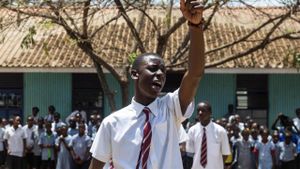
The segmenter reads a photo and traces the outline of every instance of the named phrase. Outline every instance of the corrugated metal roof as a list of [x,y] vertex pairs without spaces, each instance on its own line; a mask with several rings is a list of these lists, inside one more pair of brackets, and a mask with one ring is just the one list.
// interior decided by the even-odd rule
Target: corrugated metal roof
[[[42,23],[37,25],[37,34],[34,36],[36,44],[28,49],[21,48],[21,43],[27,32],[28,28],[44,20],[33,18],[22,21],[19,26],[15,24],[8,27],[8,29],[3,28],[0,35],[6,35],[4,40],[0,45],[0,68],[74,68],[78,69],[83,68],[94,68],[91,59],[84,54],[67,36],[63,29],[57,25],[53,25],[49,28],[45,28]],[[242,8],[236,8],[234,9],[221,9],[216,15],[209,29],[205,31],[206,49],[208,51],[220,46],[230,43],[247,34],[256,26],[267,18],[258,9],[256,14]],[[112,23],[97,34],[93,42],[93,47],[101,57],[110,64],[117,68],[120,68],[128,64],[128,58],[134,46],[134,41],[129,29],[122,19],[117,22]],[[296,50],[300,53],[300,40],[279,40],[266,48],[253,53],[245,57],[228,62],[217,67],[220,68],[276,68],[283,69],[292,68],[294,63],[292,55],[287,55],[292,51]],[[244,42],[222,50],[208,54],[206,57],[207,64],[214,63],[233,54],[245,51],[249,46],[253,46],[265,35],[267,30],[262,30],[254,35],[248,42]],[[171,56],[175,53],[183,40],[185,35],[188,31],[188,27],[184,24],[170,37],[164,58],[167,64],[171,64],[174,60]],[[153,26],[149,20],[145,19],[141,35],[142,40],[144,40],[147,51],[152,52],[156,51],[157,41],[157,37]],[[165,15],[161,9],[152,9],[150,13],[154,16],[154,21],[162,32],[165,28]],[[278,35],[283,32],[295,30],[300,30],[300,24],[289,21],[278,31],[273,34]],[[284,12],[284,8],[265,8],[261,9],[266,13],[274,15]],[[15,14],[6,10],[0,9],[0,15],[5,19],[11,19]],[[103,13],[99,14],[99,17],[111,17],[116,10],[114,9],[106,9],[107,14]],[[179,9],[174,9],[172,22],[176,21],[181,15]],[[137,17],[138,13],[130,13],[130,17]],[[184,57],[172,64],[184,62]],[[137,24],[137,19],[134,19],[134,24]],[[92,29],[97,29],[96,24]],[[178,67],[183,67],[183,64]],[[98,21],[93,23],[100,23]]]

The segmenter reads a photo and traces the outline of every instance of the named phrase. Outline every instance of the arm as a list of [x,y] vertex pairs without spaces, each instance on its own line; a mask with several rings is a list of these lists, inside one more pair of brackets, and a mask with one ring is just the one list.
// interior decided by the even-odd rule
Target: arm
[[104,166],[106,164],[94,158],[92,158],[89,168],[90,169],[103,169]]
[[62,138],[57,138],[56,142],[55,143],[55,148],[58,153],[60,150],[60,145],[62,142]]
[[[196,94],[199,82],[204,73],[204,67],[205,63],[204,58],[204,42],[203,31],[201,27],[190,26],[190,49],[188,59],[188,70],[185,74],[182,80],[179,91],[179,97],[181,108],[182,113],[186,113],[185,112],[188,106],[193,99]],[[185,0],[181,0],[180,4],[180,8],[185,18],[190,22],[194,24],[198,24],[201,23],[203,10],[203,6],[198,5],[191,11],[186,7]]]
[[90,137],[88,136],[87,135],[86,145],[87,143],[87,148],[85,153],[85,157],[90,157],[91,153],[90,154],[90,149],[92,145],[92,141]]
[[235,143],[233,146],[232,155],[233,161],[231,165],[232,168],[235,164],[237,164],[239,156],[238,146],[236,145],[239,143]]
[[26,146],[26,139],[24,137],[23,142],[23,156],[25,156]]
[[77,156],[73,149],[73,147],[70,147],[70,152],[73,159],[76,159],[76,155]]
[[5,138],[4,140],[4,147],[7,151],[8,155],[9,154],[8,149],[8,142]]
[[259,164],[259,148],[258,150],[257,145],[255,145],[255,147],[253,151],[253,152],[255,156],[255,158],[256,166],[260,165]]
[[271,151],[272,161],[274,167],[276,165],[275,160],[276,162],[275,158],[276,160],[275,153],[275,146]]
[[276,125],[279,120],[279,114],[276,120],[275,120],[271,127],[272,130],[277,130]]

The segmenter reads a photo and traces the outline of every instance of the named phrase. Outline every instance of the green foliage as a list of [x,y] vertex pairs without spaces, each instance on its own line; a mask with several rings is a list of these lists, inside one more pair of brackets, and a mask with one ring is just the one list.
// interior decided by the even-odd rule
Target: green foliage
[[133,63],[137,56],[137,53],[133,52],[134,53],[129,54],[128,61],[130,64],[131,65]]
[[49,29],[53,28],[54,24],[51,20],[47,20],[40,22],[40,25],[44,28]]
[[28,29],[28,33],[23,39],[21,43],[21,48],[29,48],[31,46],[35,45],[34,34],[35,36],[37,32],[36,31],[35,26],[33,26]]
[[67,36],[68,37],[66,37],[62,40],[64,40],[64,43],[71,45],[76,45],[77,41],[77,40],[71,38]]

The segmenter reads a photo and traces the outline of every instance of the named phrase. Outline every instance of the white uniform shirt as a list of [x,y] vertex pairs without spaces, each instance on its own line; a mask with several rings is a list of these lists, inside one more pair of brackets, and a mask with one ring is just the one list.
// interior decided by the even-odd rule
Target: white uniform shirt
[[[103,162],[107,162],[112,158],[115,169],[132,169],[136,168],[137,161],[139,156],[143,134],[143,128],[145,121],[145,115],[142,111],[145,106],[135,102],[133,98],[130,105],[110,115],[104,119],[97,133],[93,144],[91,148],[91,153],[94,158]],[[157,99],[149,105],[147,107],[151,109],[150,120],[152,128],[152,136],[150,152],[147,164],[147,168],[156,169],[183,169],[179,145],[178,132],[182,121],[183,121],[192,114],[194,106],[193,101],[188,107],[183,117],[181,111],[178,94],[178,89],[173,93],[169,93],[163,97]]]
[[271,169],[273,165],[272,155],[272,151],[275,151],[275,146],[272,142],[262,143],[260,140],[255,146],[255,147],[259,152],[259,156],[258,161],[259,159],[259,164],[258,168],[261,169]]
[[4,135],[4,139],[7,140],[8,144],[8,154],[14,156],[23,157],[24,145],[23,139],[26,139],[27,137],[25,131],[20,127],[18,127],[15,131],[14,127],[11,127],[6,130]]
[[25,125],[23,128],[23,129],[25,132],[27,137],[26,142],[26,147],[29,148],[33,148],[34,144],[35,131],[37,127],[38,126],[34,125],[30,128],[28,128],[28,125]]
[[181,124],[179,132],[179,143],[183,143],[187,141],[188,140],[188,136],[185,130]]
[[[224,128],[221,126],[213,122],[211,122],[205,127],[206,129],[207,145],[207,164],[205,169],[222,169],[223,167],[223,159],[222,155],[230,155],[231,153],[228,139],[227,134]],[[192,169],[203,169],[203,168],[200,163],[201,150],[201,146],[203,134],[203,127],[199,121],[198,123],[191,127],[188,132],[189,140],[187,141],[186,150],[189,153],[194,153],[194,157]]]
[[0,128],[0,151],[4,151],[4,135],[5,129],[1,127]]
[[300,118],[296,117],[293,119],[293,121],[298,130],[299,132],[300,130]]

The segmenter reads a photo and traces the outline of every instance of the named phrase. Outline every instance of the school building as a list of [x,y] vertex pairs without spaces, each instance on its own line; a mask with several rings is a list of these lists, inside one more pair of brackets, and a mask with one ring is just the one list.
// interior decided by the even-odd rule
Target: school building
[[[66,33],[60,28],[56,26],[47,29],[41,26],[36,28],[35,44],[28,49],[20,47],[22,40],[26,34],[26,30],[39,20],[34,18],[22,22],[20,27],[4,30],[6,37],[0,45],[0,117],[8,117],[17,112],[24,117],[30,115],[32,106],[39,106],[41,115],[46,115],[48,105],[54,105],[63,118],[76,109],[82,109],[90,113],[94,111],[100,112],[104,116],[110,114],[109,104],[103,93],[92,62],[84,53],[68,40]],[[270,125],[279,112],[294,117],[294,110],[300,106],[300,83],[299,62],[295,60],[300,52],[300,40],[279,40],[262,50],[250,54],[242,58],[236,59],[211,68],[207,68],[196,97],[196,101],[207,100],[212,104],[214,118],[218,118],[226,114],[228,105],[233,104],[236,110],[242,117],[249,115],[260,123]],[[209,51],[220,45],[228,43],[240,36],[246,35],[260,18],[256,16],[253,22],[240,22],[230,19],[235,14],[239,14],[246,9],[238,8],[229,14],[227,9],[222,9],[216,16],[209,29],[205,31],[206,50]],[[107,49],[105,56],[109,63],[121,68],[122,65],[127,64],[128,50],[129,46],[133,44],[133,38],[130,38],[130,31],[124,23],[116,24],[99,33],[100,40],[104,45],[113,44],[117,48]],[[211,65],[224,58],[236,52],[242,52],[247,49],[247,45],[255,45],[254,42],[245,42],[229,49],[208,53],[206,57],[206,64]],[[166,84],[164,91],[171,91],[178,87],[185,65],[169,69]],[[171,37],[166,51],[167,55],[175,51],[184,37],[184,33],[189,30],[184,24]],[[121,95],[120,87],[112,75],[106,72],[109,85],[114,92],[118,108],[121,107]],[[156,37],[147,37],[149,42],[146,46],[149,51],[154,51]],[[164,15],[159,15],[161,9],[153,9],[157,15],[156,20],[158,24],[164,22]],[[266,12],[281,12],[281,8],[265,8]],[[0,15],[5,17],[8,11],[0,9]],[[172,58],[165,57],[166,64],[172,64]],[[266,32],[262,31],[257,33],[257,39],[263,36]],[[130,97],[134,93],[130,83]],[[177,8],[174,13],[179,16]],[[300,25],[292,25],[299,29]],[[150,25],[146,19],[144,23]],[[124,52],[116,52],[117,49]],[[107,37],[119,36],[114,38]]]

